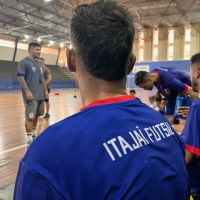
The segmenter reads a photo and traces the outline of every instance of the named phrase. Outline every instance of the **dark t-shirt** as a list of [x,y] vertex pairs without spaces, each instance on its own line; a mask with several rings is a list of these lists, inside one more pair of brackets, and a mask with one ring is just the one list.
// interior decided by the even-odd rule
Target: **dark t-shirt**
[[[38,60],[31,60],[31,59],[27,57],[25,58],[19,62],[18,67],[18,71],[17,75],[20,76],[24,76],[24,78],[29,89],[33,95],[35,101],[36,100],[44,100],[45,98],[43,80],[43,75],[42,70],[39,64]],[[22,88],[22,92],[24,100],[26,101],[26,96],[24,91]]]

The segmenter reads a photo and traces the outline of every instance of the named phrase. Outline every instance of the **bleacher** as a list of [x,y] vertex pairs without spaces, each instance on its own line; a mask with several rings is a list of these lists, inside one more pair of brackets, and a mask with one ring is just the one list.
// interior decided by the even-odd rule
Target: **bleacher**
[[19,63],[14,62],[4,61],[0,61],[0,79],[16,79],[17,69],[17,64]]
[[[17,77],[17,70],[18,64],[17,62],[5,61],[0,61],[0,90],[5,90],[20,89],[20,86]],[[76,86],[75,81],[69,77],[67,77],[65,73],[62,72],[58,66],[52,65],[47,65],[47,66],[51,71],[53,78],[51,85],[51,88],[75,88]]]

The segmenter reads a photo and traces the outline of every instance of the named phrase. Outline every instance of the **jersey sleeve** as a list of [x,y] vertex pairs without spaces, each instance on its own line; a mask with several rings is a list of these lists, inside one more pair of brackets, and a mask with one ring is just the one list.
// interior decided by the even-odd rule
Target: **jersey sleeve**
[[35,171],[31,170],[30,170],[25,166],[24,162],[21,161],[20,164],[16,182],[15,187],[14,196],[14,200],[40,200],[59,200],[64,199],[59,193],[52,185],[49,181],[40,174]]
[[187,92],[189,88],[190,87],[186,84],[182,82],[176,78],[171,76],[171,74],[167,72],[166,73],[162,75],[165,76],[161,79],[163,80],[167,83],[166,84],[170,90],[175,91],[179,93],[187,93]]
[[50,73],[51,75],[51,73],[50,69],[46,67],[45,70],[46,75],[48,76]]
[[186,145],[186,150],[198,156],[200,156],[200,107],[196,105],[193,105],[190,110],[189,113],[182,135],[184,141]]
[[21,61],[20,63],[19,61],[18,68],[17,76],[25,76],[26,74],[26,66],[24,61]]

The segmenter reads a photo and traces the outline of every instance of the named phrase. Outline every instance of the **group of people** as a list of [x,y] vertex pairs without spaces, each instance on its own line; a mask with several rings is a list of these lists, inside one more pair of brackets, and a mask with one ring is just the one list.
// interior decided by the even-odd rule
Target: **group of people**
[[162,95],[164,98],[166,102],[166,109],[165,114],[168,119],[168,120],[173,121],[174,109],[175,111],[177,96],[180,94],[184,94],[188,95],[194,100],[198,99],[198,94],[192,90],[191,86],[190,75],[185,72],[178,70],[174,68],[169,68],[163,67],[161,68],[157,68],[151,71],[152,72],[141,71],[137,72],[135,76],[135,84],[141,88],[145,89],[146,90],[152,90],[154,85],[157,89],[157,93],[155,97],[156,98]]
[[45,64],[45,59],[40,57],[41,45],[35,42],[31,42],[28,48],[29,56],[20,61],[18,67],[18,71],[17,75],[20,83],[21,84],[23,100],[25,108],[25,126],[27,138],[27,145],[30,145],[35,138],[37,137],[36,128],[38,120],[38,117],[44,115],[44,101],[46,104],[46,113],[44,117],[48,119],[50,117],[49,112],[50,107],[49,98],[50,89],[49,86],[51,82],[52,78],[51,73],[49,69]]
[[188,116],[182,135],[182,139],[183,138],[186,145],[186,160],[189,177],[191,187],[198,191],[200,194],[200,113],[199,100],[200,88],[199,83],[200,53],[197,53],[191,57],[191,63],[190,76],[186,73],[182,71],[177,70],[174,68],[159,68],[155,69],[150,72],[141,71],[136,73],[135,78],[135,84],[141,88],[148,90],[152,90],[154,85],[157,89],[157,93],[155,99],[159,108],[160,108],[162,101],[157,102],[158,99],[162,100],[161,94],[163,96],[166,102],[166,111],[164,108],[162,113],[169,119],[173,118],[176,111],[177,97],[184,94],[190,96],[194,102],[189,110],[188,107],[189,105],[179,111],[179,115]]
[[[165,97],[167,102],[166,114],[171,115],[175,105],[174,100],[179,93],[185,93],[191,96],[194,101],[190,109],[185,127],[182,135],[184,142],[171,126],[169,121],[162,115],[146,105],[136,98],[127,94],[126,89],[127,74],[133,70],[136,58],[132,51],[135,32],[133,24],[133,18],[127,10],[115,1],[101,0],[94,3],[79,5],[73,14],[70,25],[72,47],[66,51],[69,70],[75,74],[83,106],[79,112],[47,128],[30,146],[20,163],[15,187],[14,200],[61,200],[100,200],[104,199],[115,200],[178,200],[188,200],[192,189],[198,189],[200,185],[199,161],[200,151],[200,101],[198,97],[200,90],[200,54],[194,55],[191,60],[190,75],[191,83],[188,77],[184,79],[184,74],[168,69],[157,69],[150,73],[142,72],[136,76],[136,84],[147,89],[152,89],[153,83]],[[40,101],[44,100],[47,92],[43,85],[42,77],[37,59],[26,58],[19,66],[19,74],[24,93],[25,105],[29,107],[27,100],[33,99],[30,89],[34,93],[37,104],[36,114],[40,114]],[[37,71],[37,81],[32,85],[37,84],[37,91],[24,84],[25,69]],[[39,46],[30,46],[28,51],[38,53],[35,57],[39,57]],[[34,115],[27,111],[27,122],[34,119]]]

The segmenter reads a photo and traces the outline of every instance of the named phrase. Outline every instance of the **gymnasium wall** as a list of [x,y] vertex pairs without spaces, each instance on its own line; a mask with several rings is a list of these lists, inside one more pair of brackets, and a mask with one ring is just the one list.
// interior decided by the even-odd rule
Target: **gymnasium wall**
[[[1,40],[1,37],[0,39],[0,60],[5,61],[13,61],[18,62],[24,58],[28,56],[28,44],[19,42],[17,45],[16,56],[14,60],[15,42],[13,41],[5,40]],[[41,57],[43,57],[48,65],[56,65],[56,63],[58,56],[58,48],[44,47],[42,47],[41,52]]]
[[14,48],[8,47],[0,46],[0,60],[4,60],[11,61],[13,60],[14,50]]

